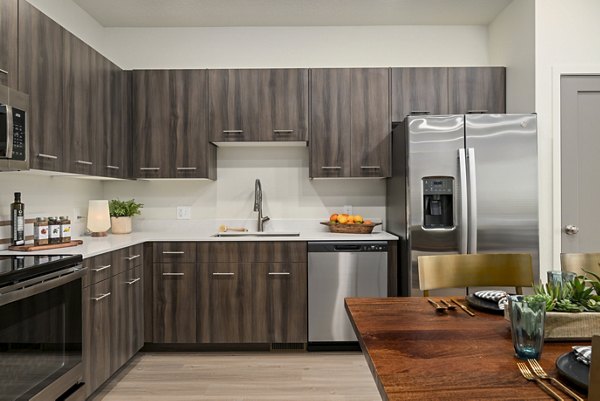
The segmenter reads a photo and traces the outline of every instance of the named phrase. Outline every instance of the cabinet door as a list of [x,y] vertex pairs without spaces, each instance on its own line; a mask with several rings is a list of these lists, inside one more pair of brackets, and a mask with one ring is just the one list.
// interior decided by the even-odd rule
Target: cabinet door
[[154,297],[153,338],[155,343],[196,343],[196,265],[180,263],[161,263],[154,265]]
[[134,125],[133,129],[134,143],[134,176],[142,178],[168,178],[172,175],[171,167],[173,160],[173,153],[175,149],[175,135],[169,131],[170,126],[169,83],[169,72],[165,70],[144,70],[133,72],[133,82],[134,98],[133,117]]
[[109,63],[109,92],[108,96],[109,101],[108,110],[110,110],[110,117],[108,123],[110,128],[104,137],[104,144],[102,145],[105,152],[104,162],[100,164],[99,175],[118,178],[127,178],[131,176],[131,131],[130,127],[131,87],[131,72],[122,70],[116,65]]
[[138,266],[126,272],[127,278],[127,283],[128,318],[128,333],[126,349],[127,361],[144,346],[144,297],[143,290],[144,286],[143,271],[142,266]]
[[402,121],[407,115],[415,113],[425,113],[433,115],[448,114],[448,72],[447,68],[426,68],[392,68],[391,73],[391,93],[392,121]]
[[312,69],[310,82],[311,88],[311,127],[310,150],[310,177],[350,177],[351,126],[350,116],[351,112],[350,100],[351,90],[350,69]]
[[386,177],[390,176],[391,143],[390,139],[391,127],[389,100],[389,69],[385,68],[352,69],[351,76],[351,111],[350,115],[352,136],[351,141],[351,177]]
[[199,264],[198,287],[199,291],[198,336],[198,342],[203,343],[268,343],[268,320],[266,312],[266,280],[258,275],[252,273],[253,265],[249,263],[241,264],[219,263]]
[[17,88],[18,78],[18,49],[18,0],[0,0],[0,37],[3,40],[0,40],[0,84],[11,87]]
[[85,376],[84,381],[88,384],[87,389],[87,395],[91,394],[95,390],[111,376],[111,344],[112,306],[113,298],[111,280],[109,279],[84,288],[84,348],[83,352],[84,358]]
[[63,133],[63,86],[64,53],[63,38],[64,30],[56,23],[33,7],[26,0],[19,0],[19,90],[30,95],[29,131],[30,135],[30,168],[35,169],[62,171],[65,165],[63,147],[66,143]]
[[65,65],[63,79],[64,96],[63,100],[64,124],[67,148],[66,156],[66,170],[73,173],[91,175],[95,172],[95,164],[96,134],[92,122],[92,117],[94,113],[96,94],[91,91],[98,88],[95,81],[95,76],[91,70],[96,68],[96,61],[92,49],[74,35],[66,32],[64,44]]
[[260,105],[259,132],[261,141],[308,141],[308,69],[266,69],[260,71],[259,83],[260,97]]
[[504,67],[457,67],[448,69],[449,114],[458,114],[478,112],[493,113],[505,113],[506,109],[506,95],[505,76],[506,72]]
[[125,364],[128,359],[127,350],[129,332],[128,334],[130,316],[129,315],[129,306],[127,276],[125,272],[113,276],[111,279],[112,290],[111,321],[112,321],[110,338],[111,342],[110,349],[111,353],[110,360],[110,374],[116,372],[119,368]]
[[271,263],[269,264],[261,264],[257,269],[257,273],[267,280],[266,303],[269,322],[269,342],[276,343],[307,343],[307,263]]
[[215,165],[216,151],[213,145],[208,145],[208,121],[207,70],[173,70],[169,72],[170,78],[170,95],[165,107],[171,111],[170,122],[171,126],[168,132],[175,136],[175,155],[174,178],[200,178],[207,177],[216,179],[216,169],[211,168]]
[[209,140],[215,142],[244,141],[259,141],[258,121],[260,96],[258,86],[260,70],[208,70],[209,104]]

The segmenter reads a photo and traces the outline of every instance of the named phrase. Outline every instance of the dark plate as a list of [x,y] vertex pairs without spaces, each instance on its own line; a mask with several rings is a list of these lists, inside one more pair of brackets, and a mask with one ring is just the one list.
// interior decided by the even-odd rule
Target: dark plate
[[502,314],[505,312],[499,308],[497,303],[492,301],[484,300],[473,295],[468,295],[466,298],[467,303],[474,308],[488,312]]
[[556,366],[559,374],[572,383],[582,389],[588,390],[589,374],[589,366],[577,361],[574,352],[569,352],[558,357],[556,361]]

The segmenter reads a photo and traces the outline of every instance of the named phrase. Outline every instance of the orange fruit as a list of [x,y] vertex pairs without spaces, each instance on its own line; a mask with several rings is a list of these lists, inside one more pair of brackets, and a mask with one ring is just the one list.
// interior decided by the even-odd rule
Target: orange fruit
[[356,215],[355,214],[354,219],[355,222],[360,224],[363,223],[363,217],[360,215]]
[[346,216],[342,215],[338,215],[337,220],[338,222],[342,224],[346,224],[347,220],[348,220]]
[[338,214],[335,214],[335,213],[331,215],[329,219],[331,222],[335,222],[337,220]]
[[349,216],[347,219],[347,224],[353,224],[355,223],[354,216]]
[[370,220],[366,220],[365,219],[364,224],[371,225],[374,223]]

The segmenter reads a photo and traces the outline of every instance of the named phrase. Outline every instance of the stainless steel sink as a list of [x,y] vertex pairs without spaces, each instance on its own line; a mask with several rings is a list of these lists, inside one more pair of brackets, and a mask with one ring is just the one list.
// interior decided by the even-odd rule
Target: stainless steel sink
[[221,232],[212,235],[212,237],[296,237],[300,236],[300,232]]

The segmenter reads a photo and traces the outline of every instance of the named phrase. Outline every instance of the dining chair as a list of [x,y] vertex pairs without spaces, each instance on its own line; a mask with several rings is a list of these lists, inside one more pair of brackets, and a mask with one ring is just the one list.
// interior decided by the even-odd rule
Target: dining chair
[[592,361],[590,367],[589,381],[588,396],[588,400],[592,401],[595,400],[600,400],[600,335],[592,336]]
[[585,275],[584,269],[585,270],[592,272],[600,276],[600,253],[561,253],[560,257],[561,263],[561,270],[574,272],[579,275]]
[[429,290],[448,288],[458,288],[479,287],[515,287],[516,294],[522,294],[522,287],[529,287],[533,285],[534,279],[532,264],[532,258],[530,254],[462,254],[458,255],[444,255],[418,256],[419,286],[425,296],[429,296]]

